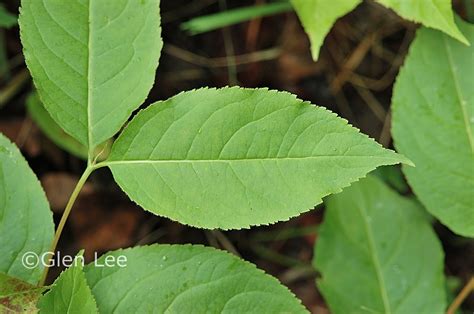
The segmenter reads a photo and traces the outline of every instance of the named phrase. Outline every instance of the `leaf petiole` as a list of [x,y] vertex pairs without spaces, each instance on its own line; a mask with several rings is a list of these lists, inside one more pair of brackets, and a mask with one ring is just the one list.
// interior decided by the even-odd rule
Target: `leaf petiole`
[[[60,237],[64,228],[66,222],[74,204],[81,190],[91,173],[98,168],[97,165],[88,165],[75,187],[67,203],[64,211],[55,233],[52,244],[50,248],[49,253],[54,254],[53,252],[55,251]],[[49,269],[49,267],[45,267],[43,271],[39,286],[43,286],[45,283]]]

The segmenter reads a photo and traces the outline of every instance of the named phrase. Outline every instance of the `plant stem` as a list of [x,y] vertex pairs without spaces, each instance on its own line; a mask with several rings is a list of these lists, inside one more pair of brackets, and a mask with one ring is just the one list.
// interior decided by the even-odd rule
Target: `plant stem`
[[471,292],[474,291],[474,276],[473,276],[459,293],[454,300],[447,310],[447,314],[454,314],[460,306],[464,300],[468,297]]
[[[90,175],[97,167],[92,166],[88,166],[80,178],[73,191],[69,199],[62,216],[55,233],[53,241],[49,251],[54,257],[55,250],[64,227],[69,215],[76,200],[80,192],[86,181]],[[43,271],[42,277],[40,282],[40,286],[44,286],[47,278],[48,270],[49,272],[49,267],[45,267]]]

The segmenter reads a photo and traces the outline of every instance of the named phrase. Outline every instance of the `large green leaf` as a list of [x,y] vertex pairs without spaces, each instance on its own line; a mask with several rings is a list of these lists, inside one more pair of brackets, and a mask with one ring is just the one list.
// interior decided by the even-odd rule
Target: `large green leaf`
[[[272,277],[248,263],[231,254],[211,248],[188,245],[154,245],[150,246],[116,251],[101,257],[96,263],[85,267],[86,278],[96,299],[100,313],[257,313],[307,313],[305,309],[289,290]],[[106,257],[109,261],[109,266],[117,262],[116,267],[97,267],[104,265]],[[126,267],[119,267],[119,258],[126,259]]]
[[10,314],[17,313],[37,313],[37,309],[36,304],[42,292],[46,288],[35,286],[21,280],[9,276],[1,272],[0,273],[0,313]]
[[[474,92],[472,80],[474,69],[474,46],[466,46],[439,32],[424,28],[419,30],[395,85],[393,100],[393,125],[392,132],[396,147],[416,163],[417,168],[402,168],[415,193],[430,212],[455,232],[462,235],[474,237]],[[459,20],[458,25],[471,42],[474,42],[474,26]]]
[[404,313],[428,314],[444,312],[446,303],[443,269],[443,253],[441,245],[424,214],[423,209],[418,203],[400,196],[374,177],[368,177],[346,189],[341,194],[330,196],[327,200],[324,221],[319,230],[314,263],[321,276],[318,280],[318,286],[331,310],[331,313]]
[[126,193],[143,208],[186,224],[207,228],[240,228],[286,220],[303,212],[320,203],[322,197],[339,191],[378,166],[406,161],[404,157],[383,148],[333,113],[300,100],[288,93],[257,89],[225,88],[221,89],[203,89],[182,93],[165,101],[159,102],[140,112],[125,129],[114,144],[110,157],[105,163],[111,168],[115,179]]
[[15,145],[10,142],[7,138],[0,134],[0,246],[2,253],[0,257],[0,271],[33,284],[37,283],[40,277],[43,266],[34,264],[38,261],[33,257],[26,257],[26,266],[22,264],[25,253],[40,255],[48,249],[53,239],[54,227],[51,212],[44,192],[38,180]]
[[[295,10],[304,28],[310,39],[312,55],[314,60],[318,59],[320,48],[327,34],[337,19],[353,10],[363,0],[341,0],[337,1],[317,0],[291,0]],[[466,39],[456,26],[454,22],[451,6],[451,0],[375,0],[378,2],[395,11],[401,16],[405,18],[442,31],[462,42],[468,44]]]
[[66,1],[48,0],[23,0],[19,22],[25,57],[41,99],[56,122],[68,133],[90,149],[105,141],[116,133],[134,110],[143,102],[154,81],[155,73],[162,44],[160,32],[159,0],[107,0],[99,1],[77,0]]
[[[41,313],[56,314],[68,313],[89,314],[98,313],[96,303],[86,280],[83,270],[83,263],[82,254],[80,253],[72,263],[73,265],[61,273],[61,275],[57,278],[49,291],[39,299],[38,306]],[[122,286],[126,286],[126,282],[122,282]]]

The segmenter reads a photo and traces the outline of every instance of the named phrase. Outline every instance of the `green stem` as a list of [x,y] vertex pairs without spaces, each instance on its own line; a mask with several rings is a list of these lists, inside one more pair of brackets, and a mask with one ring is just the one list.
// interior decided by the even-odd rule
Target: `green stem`
[[[49,251],[53,256],[58,242],[64,228],[66,222],[74,204],[82,188],[90,175],[98,167],[89,165],[85,170],[75,187],[69,199],[55,233],[53,241]],[[45,267],[43,271],[42,277],[40,282],[40,286],[44,286],[48,275],[49,267]]]

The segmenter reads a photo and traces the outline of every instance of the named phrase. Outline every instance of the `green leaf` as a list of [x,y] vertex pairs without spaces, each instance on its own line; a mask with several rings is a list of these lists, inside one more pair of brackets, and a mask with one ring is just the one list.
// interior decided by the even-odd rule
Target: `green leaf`
[[320,0],[291,0],[294,8],[305,30],[309,37],[311,44],[311,51],[314,60],[318,60],[320,48],[322,46],[324,39],[337,19],[345,15],[354,9],[362,0],[340,0],[336,1]]
[[452,0],[426,0],[422,1],[416,0],[376,0],[376,1],[393,10],[402,17],[408,20],[420,23],[426,27],[434,28],[443,32],[463,43],[469,46],[469,42],[455,24],[452,7]]
[[443,268],[443,253],[441,245],[425,216],[422,208],[415,202],[400,196],[374,177],[368,177],[346,189],[340,194],[327,198],[324,221],[320,228],[316,245],[314,265],[321,274],[321,278],[316,281],[332,313],[420,313],[444,313],[446,302]]
[[[93,313],[98,313],[96,302],[87,283],[83,269],[83,260],[82,253],[79,254],[73,262],[73,266],[62,272],[60,276],[55,281],[51,289],[43,296],[39,299],[38,306],[41,313],[56,313],[60,314],[65,313],[82,313],[86,314]],[[126,286],[126,282],[122,282],[122,286]]]
[[130,198],[149,211],[195,227],[229,229],[265,224],[288,219],[312,208],[325,196],[339,191],[378,166],[408,161],[404,157],[385,149],[327,110],[304,102],[289,93],[257,89],[224,88],[220,89],[203,89],[182,93],[165,101],[159,102],[140,112],[125,129],[114,144],[110,157],[104,164],[110,167],[115,179]]
[[[184,245],[153,245],[111,252],[85,267],[86,278],[96,299],[100,313],[229,313],[308,313],[291,292],[274,278],[257,269],[254,265],[226,252],[200,246]],[[119,257],[127,261],[125,267],[119,267]],[[98,267],[106,264],[106,259],[116,267]]]
[[80,0],[68,1],[46,0],[23,0],[19,22],[25,58],[42,101],[54,120],[68,133],[91,150],[115,134],[121,127],[135,109],[142,104],[153,84],[162,44],[160,32],[159,0],[129,0],[95,1]]
[[181,29],[188,31],[193,35],[202,33],[250,20],[256,18],[277,14],[283,12],[290,11],[292,8],[291,3],[284,1],[269,3],[261,5],[244,7],[225,11],[215,14],[197,17],[181,24]]
[[[441,33],[429,29],[423,28],[418,31],[404,66],[401,70],[394,88],[392,133],[396,147],[416,163],[416,168],[402,168],[416,195],[432,214],[453,231],[461,235],[474,237],[474,91],[472,83],[472,76],[474,72],[474,46],[466,46]],[[458,25],[471,42],[474,42],[474,26],[459,20]]]
[[0,28],[9,28],[17,24],[17,17],[6,10],[2,4],[0,4]]
[[[37,93],[31,93],[27,99],[26,103],[28,112],[33,121],[34,121],[46,136],[57,145],[63,149],[80,158],[88,160],[88,148],[82,144],[64,131],[51,117],[41,102]],[[96,155],[100,154],[100,156],[107,156],[111,146],[111,141],[109,140],[96,148]]]
[[40,255],[48,250],[53,238],[54,228],[52,216],[45,194],[38,180],[16,146],[0,133],[0,247],[2,251],[0,255],[0,271],[33,284],[37,283],[40,277],[43,265],[34,265],[35,256],[26,264],[32,267],[23,266],[22,259],[26,253]]
[[[335,2],[324,0],[291,0],[295,10],[311,42],[311,49],[314,61],[318,59],[320,49],[324,39],[337,19],[345,15],[354,9],[362,0],[340,0]],[[456,26],[454,22],[451,6],[451,0],[376,0],[376,1],[393,10],[401,16],[409,20],[421,23],[426,26],[440,30],[453,37],[465,44],[470,44]]]
[[42,292],[46,288],[35,286],[21,280],[9,276],[1,272],[0,273],[0,313],[37,313],[37,309],[36,304]]

